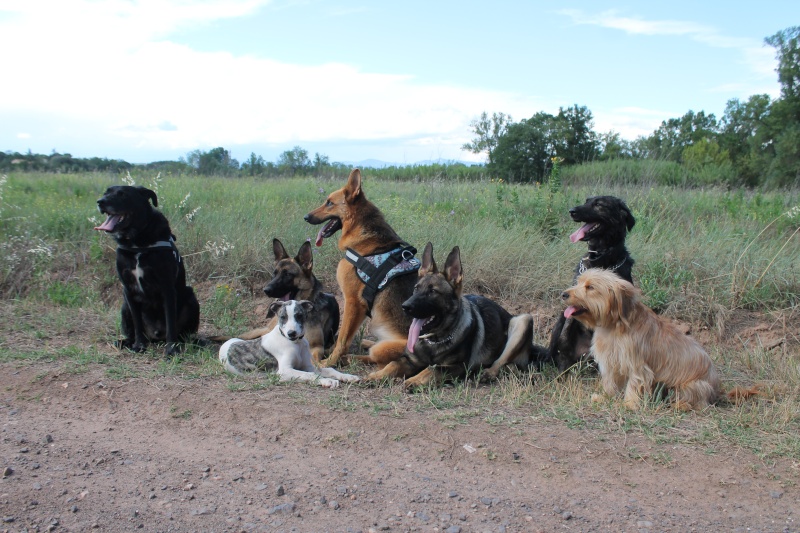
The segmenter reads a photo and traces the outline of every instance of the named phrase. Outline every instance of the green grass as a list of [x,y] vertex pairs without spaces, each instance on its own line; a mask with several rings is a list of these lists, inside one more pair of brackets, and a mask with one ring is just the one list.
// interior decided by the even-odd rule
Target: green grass
[[[566,239],[577,227],[566,212],[592,195],[609,194],[624,197],[638,221],[626,242],[635,259],[634,275],[647,303],[662,313],[727,337],[727,345],[707,347],[728,383],[763,383],[763,397],[740,405],[721,405],[703,413],[676,413],[655,399],[634,414],[600,394],[595,376],[579,372],[557,379],[553,368],[540,373],[510,372],[489,386],[471,380],[406,394],[397,383],[384,383],[362,396],[362,384],[325,392],[323,403],[330,409],[403,417],[428,412],[446,428],[481,422],[490,429],[532,419],[602,434],[641,434],[657,443],[689,443],[712,451],[734,444],[766,458],[784,456],[800,459],[800,355],[791,333],[778,348],[761,346],[738,329],[734,318],[743,311],[762,313],[766,322],[794,321],[800,292],[800,218],[786,214],[800,203],[800,191],[762,192],[716,188],[682,189],[679,170],[657,162],[650,168],[621,161],[563,169],[561,187],[514,185],[488,180],[383,181],[365,172],[364,190],[401,236],[421,250],[431,240],[437,260],[458,244],[465,270],[465,291],[488,295],[519,311],[533,310],[551,318],[560,308],[559,293],[571,283],[574,265],[586,249]],[[176,359],[164,359],[162,346],[153,346],[144,354],[118,352],[108,345],[119,337],[118,314],[120,291],[114,268],[114,244],[108,236],[91,230],[101,220],[94,203],[108,185],[121,183],[117,176],[11,174],[4,186],[0,214],[0,318],[6,326],[0,337],[0,362],[15,364],[53,363],[74,374],[102,366],[108,379],[168,377],[224,379],[231,392],[252,391],[280,385],[275,377],[224,377],[213,347],[190,346]],[[252,321],[255,297],[272,274],[272,238],[279,237],[292,254],[319,229],[303,222],[303,215],[323,202],[327,194],[343,185],[344,179],[240,179],[134,175],[135,182],[158,190],[160,208],[170,220],[192,284],[199,292],[203,325],[219,334],[231,334],[262,325]],[[314,271],[330,291],[336,291],[335,270],[341,255],[333,239],[314,251]],[[668,466],[674,461],[666,454],[646,460]],[[351,373],[366,374],[367,368],[350,368]]]

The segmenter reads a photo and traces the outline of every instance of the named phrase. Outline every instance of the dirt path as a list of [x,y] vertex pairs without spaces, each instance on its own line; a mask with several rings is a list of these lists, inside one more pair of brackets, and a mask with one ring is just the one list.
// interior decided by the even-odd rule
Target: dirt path
[[692,445],[658,445],[643,436],[570,429],[558,420],[535,419],[522,412],[517,424],[494,424],[478,419],[448,427],[433,409],[422,410],[399,392],[394,411],[374,411],[361,407],[387,394],[387,389],[355,388],[333,391],[297,384],[247,392],[230,392],[225,378],[198,379],[156,378],[113,381],[103,377],[103,368],[95,365],[88,373],[69,374],[53,363],[19,364],[0,365],[3,378],[0,393],[0,461],[6,472],[0,484],[1,531],[274,531],[462,531],[797,531],[800,493],[795,486],[783,486],[773,479],[799,467],[789,461],[767,466],[747,451],[729,450],[712,455]]

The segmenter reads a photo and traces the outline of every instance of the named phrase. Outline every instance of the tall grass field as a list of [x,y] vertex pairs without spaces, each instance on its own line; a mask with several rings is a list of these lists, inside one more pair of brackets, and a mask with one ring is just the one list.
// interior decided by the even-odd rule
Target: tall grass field
[[[469,382],[421,393],[428,403],[480,413],[485,409],[520,409],[564,423],[588,428],[624,424],[623,430],[641,431],[658,439],[694,440],[709,447],[731,442],[764,456],[787,455],[800,459],[800,351],[796,337],[800,291],[800,191],[756,192],[712,188],[694,189],[641,183],[618,185],[603,175],[593,181],[588,167],[578,179],[541,185],[510,185],[501,181],[388,181],[364,173],[364,192],[403,238],[421,250],[429,240],[439,261],[457,244],[464,264],[465,291],[493,297],[513,312],[533,312],[537,322],[537,342],[546,343],[547,328],[560,310],[559,293],[571,284],[575,264],[586,251],[586,243],[572,244],[567,237],[577,228],[567,211],[592,195],[613,195],[625,199],[637,221],[626,242],[636,262],[632,274],[647,303],[660,313],[688,324],[693,333],[699,333],[728,384],[759,384],[762,396],[740,405],[722,405],[701,413],[678,413],[655,401],[639,413],[623,413],[618,401],[596,398],[599,387],[592,374],[576,372],[557,380],[553,368],[531,373],[510,372],[491,387]],[[109,236],[91,229],[102,220],[95,203],[107,186],[128,183],[155,189],[186,263],[189,281],[198,291],[203,331],[230,335],[257,326],[250,310],[273,270],[272,239],[278,237],[293,254],[305,240],[313,240],[319,227],[308,225],[302,218],[345,182],[344,177],[273,179],[219,178],[161,175],[65,175],[12,173],[0,178],[0,293],[5,324],[0,331],[0,361],[60,360],[76,369],[85,364],[107,364],[111,378],[126,379],[133,354],[106,355],[107,342],[116,338],[121,291],[114,269],[115,244]],[[182,361],[160,362],[161,369],[185,376],[220,374],[214,348],[191,348]],[[335,269],[341,255],[332,238],[315,250],[314,271],[329,291],[336,292]],[[758,326],[785,333],[778,343],[765,345],[743,331]],[[50,347],[43,339],[77,330],[82,332],[80,343]],[[234,381],[233,390],[254,383]]]

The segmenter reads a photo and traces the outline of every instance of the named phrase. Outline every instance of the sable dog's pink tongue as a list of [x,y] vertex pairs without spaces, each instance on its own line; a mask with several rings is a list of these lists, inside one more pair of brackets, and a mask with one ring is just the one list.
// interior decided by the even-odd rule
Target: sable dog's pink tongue
[[573,244],[577,242],[584,238],[590,226],[591,225],[587,223],[577,230],[577,231],[570,235],[570,240]]
[[99,226],[93,228],[96,230],[110,232],[114,229],[118,222],[121,217],[118,215],[108,215],[106,221]]
[[573,306],[570,306],[565,309],[564,313],[563,313],[565,318],[569,318],[577,311],[577,307]]
[[407,348],[409,352],[414,353],[414,347],[419,337],[425,319],[414,318],[410,327],[409,331],[407,344]]
[[323,235],[324,229],[325,231],[325,226],[323,226],[323,228],[319,231],[315,241],[315,245],[319,248],[322,244],[324,239]]

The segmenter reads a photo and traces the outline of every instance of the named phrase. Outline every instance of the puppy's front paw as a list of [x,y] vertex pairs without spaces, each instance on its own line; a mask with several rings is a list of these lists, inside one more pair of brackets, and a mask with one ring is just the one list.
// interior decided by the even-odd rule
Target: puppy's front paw
[[338,387],[340,383],[339,381],[335,379],[325,378],[321,378],[317,381],[319,381],[320,386],[327,388],[336,388]]
[[347,374],[342,374],[338,377],[339,381],[343,381],[348,383],[352,383],[360,381],[361,378],[359,376]]

